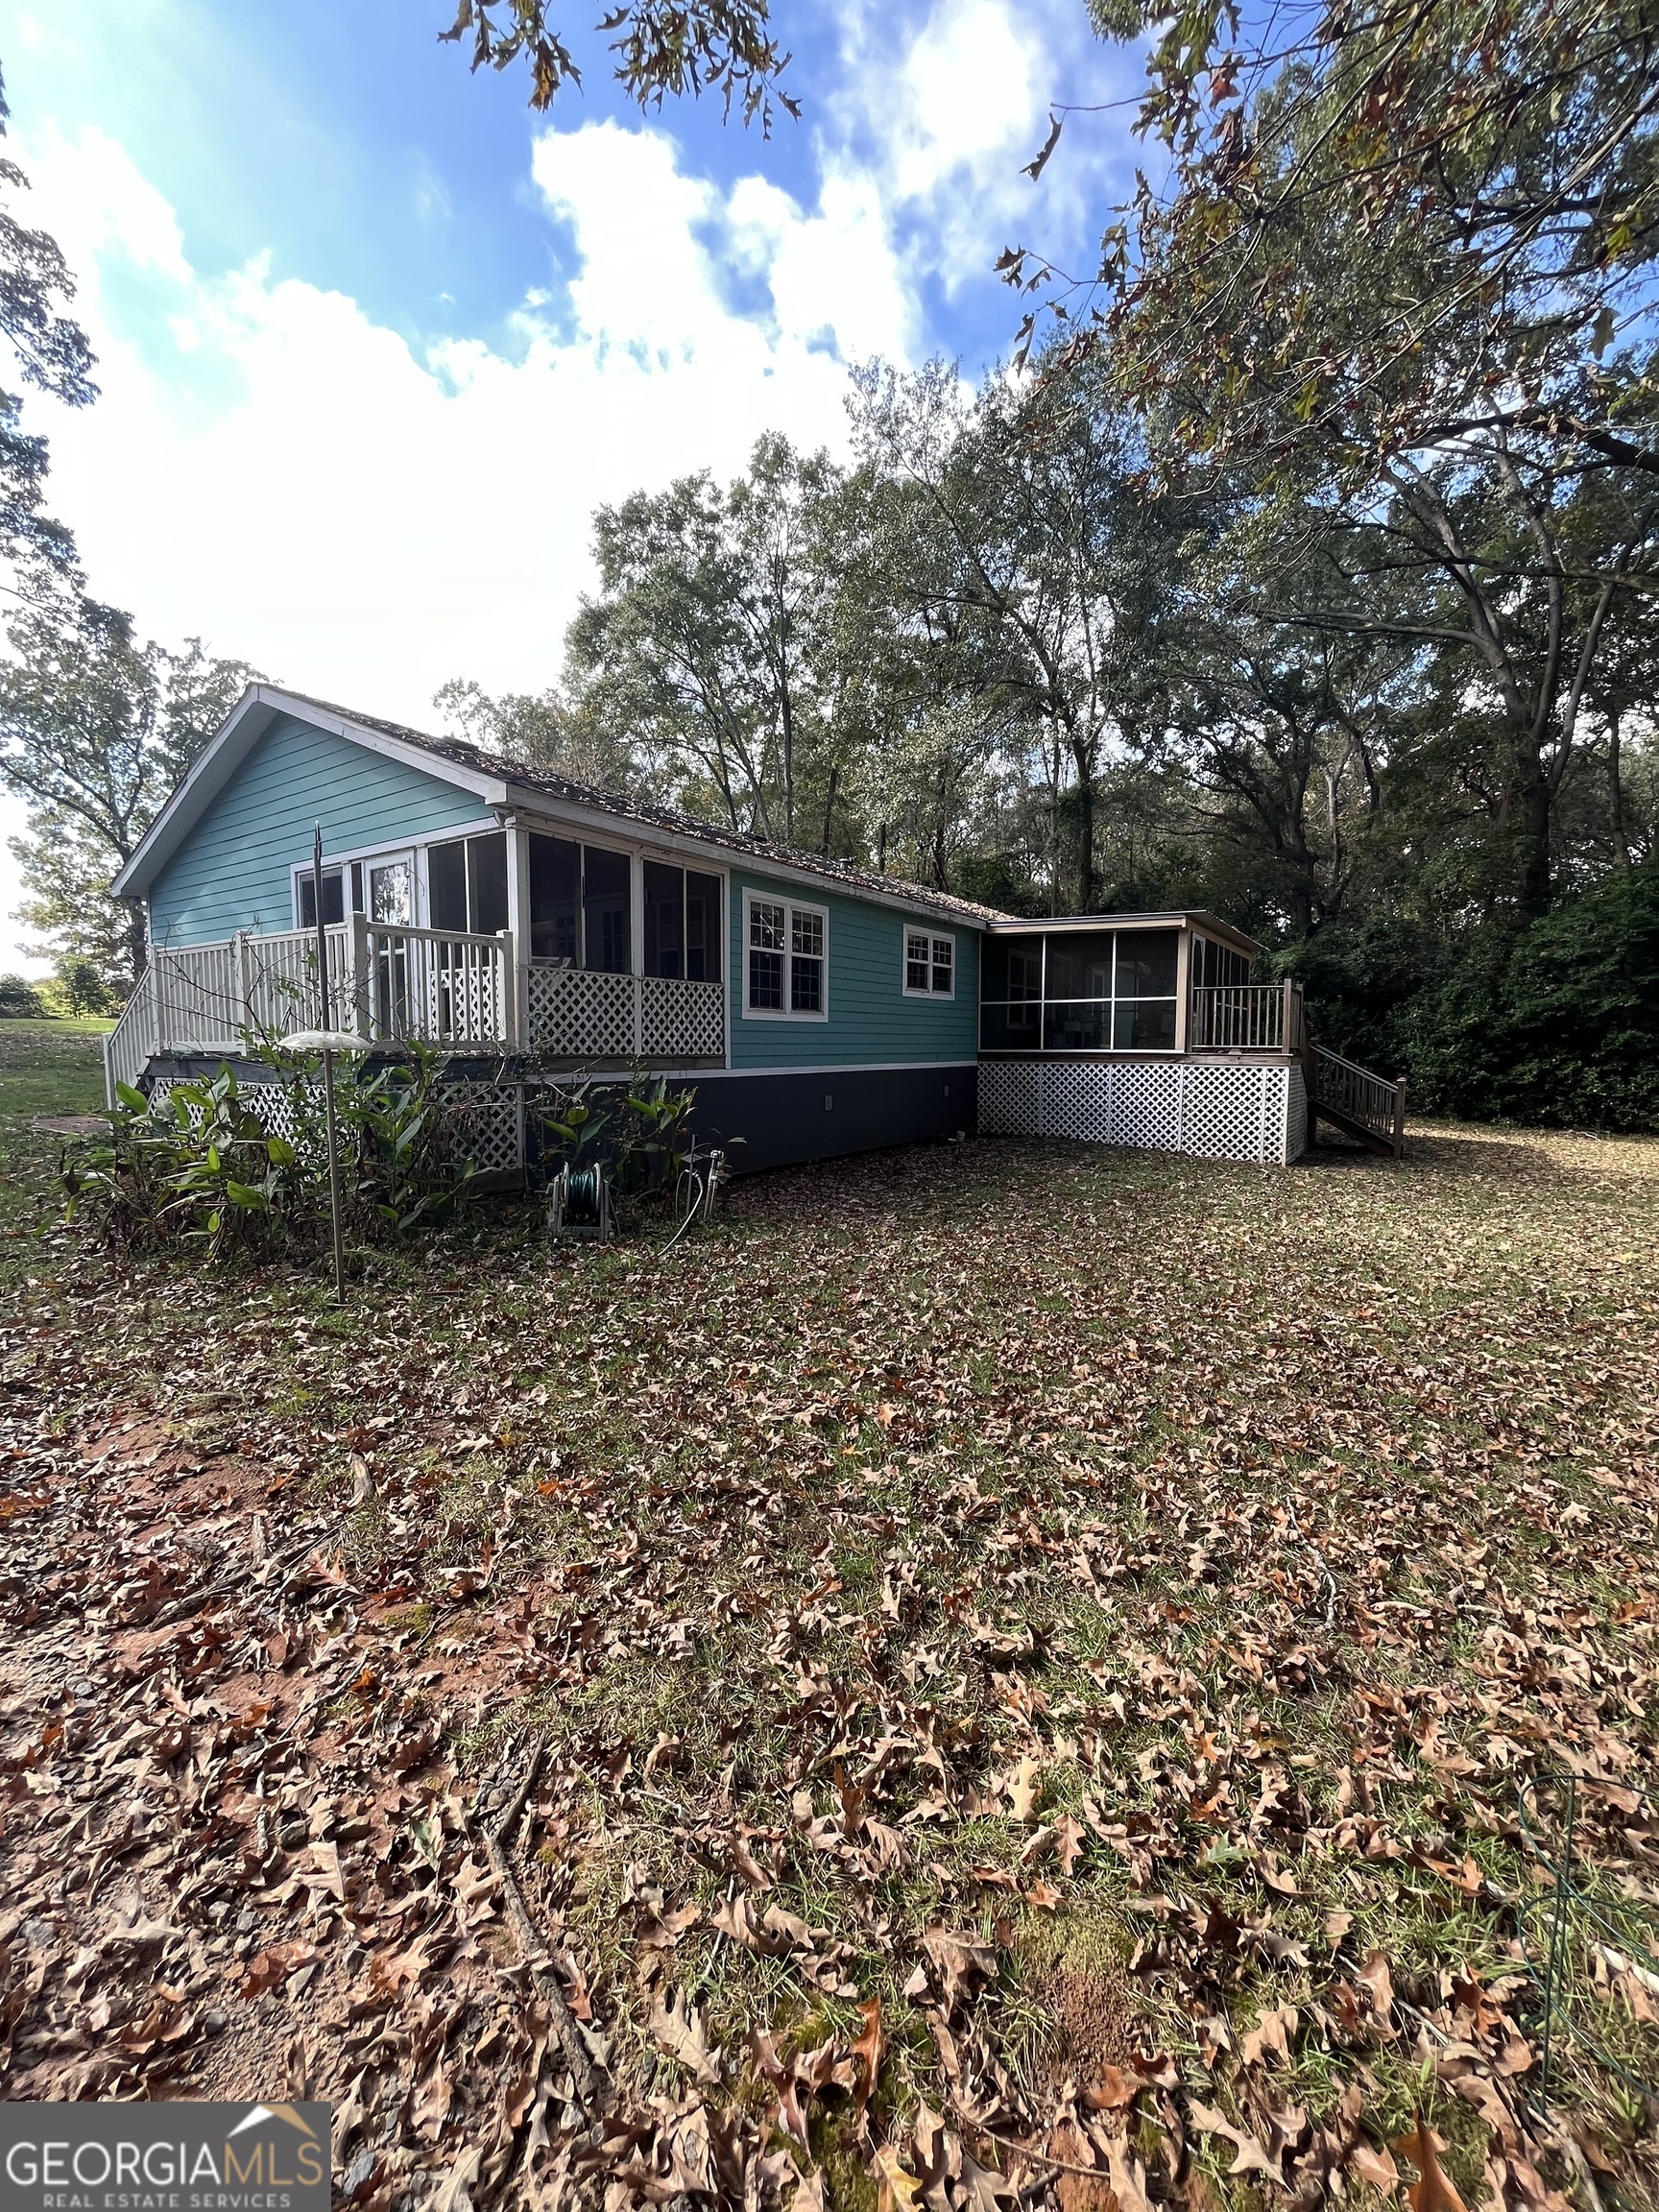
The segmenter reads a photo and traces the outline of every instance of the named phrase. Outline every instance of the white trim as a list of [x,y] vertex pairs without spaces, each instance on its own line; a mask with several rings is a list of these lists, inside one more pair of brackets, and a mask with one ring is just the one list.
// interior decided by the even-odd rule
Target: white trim
[[[744,887],[742,898],[742,927],[739,941],[741,1013],[742,1020],[815,1023],[828,1022],[830,1015],[830,916],[826,905]],[[783,907],[786,942],[781,953],[784,964],[784,995],[791,995],[794,916],[798,913],[811,913],[821,921],[823,933],[821,1005],[816,1011],[797,1011],[788,1005],[778,1008],[755,1008],[749,1002],[751,909],[756,902]]]
[[[954,933],[905,922],[901,930],[901,995],[910,999],[953,1002],[956,995],[957,950]],[[908,979],[910,939],[913,935],[926,939],[928,947],[926,963],[929,980],[926,986],[920,990],[911,986]],[[950,943],[951,984],[948,992],[937,991],[933,983],[935,947],[941,942]]]

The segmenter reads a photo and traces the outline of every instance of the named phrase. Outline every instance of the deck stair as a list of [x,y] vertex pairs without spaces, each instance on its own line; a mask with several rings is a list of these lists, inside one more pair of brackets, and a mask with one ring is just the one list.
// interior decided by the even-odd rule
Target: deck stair
[[1403,1077],[1391,1081],[1310,1040],[1304,1050],[1304,1072],[1310,1120],[1324,1122],[1379,1154],[1398,1159],[1404,1156],[1406,1081]]

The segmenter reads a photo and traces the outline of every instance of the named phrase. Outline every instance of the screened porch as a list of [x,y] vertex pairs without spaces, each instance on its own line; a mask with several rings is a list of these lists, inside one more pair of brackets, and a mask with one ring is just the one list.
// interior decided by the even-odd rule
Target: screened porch
[[1305,1043],[1301,989],[1294,982],[1254,983],[1250,978],[1257,947],[1213,916],[1171,914],[1061,918],[1044,923],[994,923],[988,930],[981,963],[981,1051],[988,1055],[1137,1055],[1294,1058]]

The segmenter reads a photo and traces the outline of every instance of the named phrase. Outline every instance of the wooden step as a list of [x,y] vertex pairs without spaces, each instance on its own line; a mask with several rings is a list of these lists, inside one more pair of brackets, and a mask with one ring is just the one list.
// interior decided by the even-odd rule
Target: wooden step
[[1322,1118],[1334,1128],[1383,1157],[1393,1158],[1397,1156],[1396,1146],[1392,1137],[1383,1136],[1340,1109],[1311,1097],[1309,1103],[1310,1124]]

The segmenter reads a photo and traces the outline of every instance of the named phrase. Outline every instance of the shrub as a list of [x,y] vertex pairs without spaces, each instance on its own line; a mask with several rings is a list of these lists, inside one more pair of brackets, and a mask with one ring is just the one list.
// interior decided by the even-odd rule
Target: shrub
[[27,978],[17,974],[0,975],[0,1018],[41,1018],[46,1010],[37,990]]
[[[120,1085],[108,1137],[65,1153],[63,1178],[69,1214],[88,1223],[106,1241],[124,1249],[180,1241],[200,1247],[215,1264],[320,1248],[329,1231],[329,1202],[325,1113],[315,1062],[266,1051],[279,1077],[276,1084],[242,1087],[228,1067],[212,1077],[179,1082],[155,1101]],[[457,1130],[442,1104],[430,1053],[377,1067],[355,1063],[336,1070],[338,1155],[347,1229],[355,1239],[406,1232],[452,1208],[471,1178],[470,1165],[457,1162]],[[293,1136],[273,1133],[268,1126],[270,1093],[281,1093]]]
[[1527,925],[1498,921],[1474,930],[1458,945],[1437,943],[1408,924],[1387,918],[1323,931],[1280,954],[1277,970],[1299,976],[1307,994],[1310,1027],[1317,1041],[1387,1075],[1406,1070],[1414,1108],[1473,1118],[1635,1130],[1659,1128],[1659,861],[1618,871]]
[[1501,1118],[1549,1125],[1591,1125],[1621,1131],[1659,1129],[1659,862],[1611,873],[1591,890],[1562,903],[1523,929],[1484,931],[1439,979],[1418,994],[1405,1010],[1402,1025],[1411,1074],[1426,1107],[1479,1118]]

